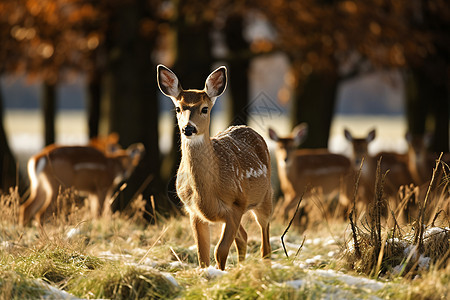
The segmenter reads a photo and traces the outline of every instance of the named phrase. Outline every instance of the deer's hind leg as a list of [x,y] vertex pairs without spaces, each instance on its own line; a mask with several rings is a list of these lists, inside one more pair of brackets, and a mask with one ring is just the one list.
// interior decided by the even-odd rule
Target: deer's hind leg
[[238,261],[242,263],[245,259],[247,248],[247,233],[243,226],[242,227],[242,223],[239,227],[238,231],[235,238],[235,243],[238,254]]

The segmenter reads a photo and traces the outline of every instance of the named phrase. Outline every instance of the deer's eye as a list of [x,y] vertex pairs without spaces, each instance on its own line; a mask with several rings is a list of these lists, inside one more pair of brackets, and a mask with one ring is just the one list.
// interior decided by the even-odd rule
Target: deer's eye
[[176,107],[176,109],[175,107],[176,113],[180,113],[181,111],[180,107]]
[[201,111],[201,113],[206,114],[208,111],[208,107],[203,107]]

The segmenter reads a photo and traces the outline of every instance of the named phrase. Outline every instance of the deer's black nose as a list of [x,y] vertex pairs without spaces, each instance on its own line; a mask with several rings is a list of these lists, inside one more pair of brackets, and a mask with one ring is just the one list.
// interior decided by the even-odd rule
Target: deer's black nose
[[191,136],[192,134],[196,134],[197,132],[197,131],[196,127],[195,127],[191,125],[186,125],[183,129],[183,133],[187,136]]

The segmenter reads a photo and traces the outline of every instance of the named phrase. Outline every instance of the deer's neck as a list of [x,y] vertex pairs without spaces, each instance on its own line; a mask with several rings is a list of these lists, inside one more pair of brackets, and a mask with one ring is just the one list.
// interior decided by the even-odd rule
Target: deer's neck
[[204,136],[199,136],[194,139],[188,139],[182,136],[182,157],[180,166],[189,177],[190,184],[201,192],[207,192],[208,187],[214,186],[218,179],[218,165],[215,153],[209,135],[202,135]]

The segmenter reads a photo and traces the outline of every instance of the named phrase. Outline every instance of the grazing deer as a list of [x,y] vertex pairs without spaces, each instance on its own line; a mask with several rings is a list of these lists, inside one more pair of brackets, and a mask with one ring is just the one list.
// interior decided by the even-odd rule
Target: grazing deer
[[380,168],[382,175],[388,171],[384,188],[385,193],[388,197],[393,208],[397,206],[397,197],[400,186],[409,185],[414,182],[408,166],[408,155],[404,154],[400,154],[393,152],[381,152],[373,156],[369,154],[368,149],[369,144],[375,139],[376,135],[375,129],[371,130],[365,137],[359,138],[354,138],[348,129],[344,129],[344,134],[346,138],[352,145],[352,155],[351,159],[355,170],[359,171],[362,160],[364,159],[360,181],[360,191],[362,191],[363,202],[368,203],[373,200],[375,193],[375,187],[377,163],[381,157],[381,163]]
[[[307,134],[307,125],[303,123],[294,128],[291,134],[281,138],[273,129],[269,128],[269,137],[276,142],[276,156],[279,178],[281,189],[284,195],[284,199],[276,214],[281,214],[284,220],[290,219],[294,213],[300,197],[304,192],[308,185],[312,188],[321,191],[324,195],[332,197],[339,194],[339,201],[343,208],[347,208],[350,202],[346,192],[351,190],[348,184],[353,179],[351,175],[352,171],[350,160],[346,157],[342,155],[330,153],[327,149],[297,149],[299,145],[303,142]],[[310,191],[304,195],[306,196],[311,195]],[[343,190],[345,193],[338,193]],[[304,217],[308,218],[307,213]]]
[[74,187],[77,191],[88,193],[93,216],[99,216],[106,208],[105,201],[109,200],[118,184],[129,176],[139,161],[144,152],[144,147],[141,143],[131,145],[127,150],[117,150],[112,153],[103,152],[96,148],[89,146],[60,146],[52,145],[45,148],[39,153],[31,157],[28,163],[28,170],[31,186],[30,197],[20,207],[19,223],[24,226],[34,217],[40,225],[43,214],[55,212],[59,187],[66,188]]
[[204,90],[183,90],[177,76],[165,66],[159,64],[157,68],[158,84],[161,92],[172,100],[175,107],[179,128],[181,132],[181,143],[182,159],[177,173],[176,190],[189,215],[194,237],[197,245],[198,258],[200,267],[207,267],[210,263],[210,223],[220,222],[224,223],[221,238],[215,249],[215,257],[218,268],[224,270],[230,247],[234,240],[238,253],[238,261],[245,259],[247,243],[247,234],[240,221],[245,212],[252,211],[261,230],[261,257],[268,258],[271,253],[269,238],[269,222],[272,212],[272,191],[270,181],[270,158],[266,143],[260,135],[247,126],[233,126],[211,138],[209,132],[211,110],[217,98],[224,92],[227,82],[226,68],[222,66],[207,76]]

